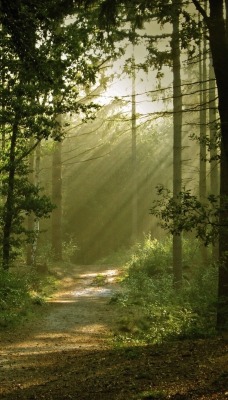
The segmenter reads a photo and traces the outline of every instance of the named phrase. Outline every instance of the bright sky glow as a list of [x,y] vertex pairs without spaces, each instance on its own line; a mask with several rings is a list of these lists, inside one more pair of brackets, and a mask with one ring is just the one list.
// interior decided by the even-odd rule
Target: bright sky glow
[[[127,59],[130,67],[130,60],[133,54],[133,47],[131,43],[127,45],[123,43],[126,47],[125,55],[112,63],[106,72],[107,76],[115,75],[112,81],[108,86],[107,90],[103,94],[99,100],[100,104],[107,104],[113,98],[119,98],[124,100],[129,103],[122,109],[123,113],[131,113],[132,85],[132,77],[124,71]],[[136,67],[136,78],[135,82],[136,102],[136,113],[146,117],[147,115],[158,111],[164,110],[164,105],[163,101],[152,98],[152,92],[158,88],[159,82],[156,76],[157,72],[150,68],[148,73]],[[135,46],[134,50],[134,54],[136,66],[144,62],[147,55],[147,50],[145,44],[142,43]],[[145,30],[139,32],[140,34],[155,35],[164,33],[157,24],[152,23],[145,26]],[[166,73],[164,78],[162,78],[163,85],[169,86],[171,83],[171,74],[169,69],[165,68]],[[161,39],[158,46],[162,46],[164,50],[168,43],[167,38],[166,40]]]

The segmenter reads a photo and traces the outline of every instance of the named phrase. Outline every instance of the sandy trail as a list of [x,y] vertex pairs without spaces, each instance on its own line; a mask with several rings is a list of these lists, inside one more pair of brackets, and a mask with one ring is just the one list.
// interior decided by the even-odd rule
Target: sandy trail
[[[45,358],[59,358],[59,355],[65,351],[76,349],[85,350],[106,349],[110,346],[107,340],[111,334],[111,325],[113,322],[113,308],[108,304],[111,297],[117,289],[115,281],[118,271],[108,266],[77,266],[72,269],[67,277],[63,278],[62,285],[62,290],[53,295],[45,308],[37,306],[37,312],[41,314],[39,318],[32,323],[13,331],[1,334],[0,363],[0,399],[4,391],[4,385],[6,390],[10,383],[14,386],[25,386],[27,378],[22,372],[29,369],[30,372],[36,370],[39,363],[45,363]],[[100,287],[96,280],[96,275],[105,277]],[[39,382],[39,376],[35,379]]]
[[114,304],[110,304],[110,298],[119,288],[115,281],[118,271],[108,266],[88,266],[84,267],[75,267],[67,273],[63,272],[61,288],[44,307],[37,306],[38,318],[12,331],[0,333],[0,399],[9,400],[127,400],[155,399],[176,400],[228,400],[228,343],[219,337],[204,339],[197,339],[169,342],[156,345],[144,345],[121,347],[116,347],[111,340],[120,316],[120,308]]

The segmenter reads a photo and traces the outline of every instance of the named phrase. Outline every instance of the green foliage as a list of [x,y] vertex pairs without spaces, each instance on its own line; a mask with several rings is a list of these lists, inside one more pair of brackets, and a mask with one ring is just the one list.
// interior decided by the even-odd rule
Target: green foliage
[[107,283],[107,279],[105,275],[99,274],[93,279],[93,285],[98,286],[103,286]]
[[165,391],[157,390],[147,390],[149,391],[145,391],[137,395],[137,399],[152,400],[160,399],[160,400],[168,398],[167,397],[167,393],[163,392]]
[[0,271],[0,327],[4,327],[8,325],[22,316],[25,310],[28,306],[30,299],[28,292],[28,283],[22,280],[17,276],[8,272]]
[[[11,7],[4,1],[2,12],[0,16],[2,37],[0,53],[2,61],[1,98],[1,105],[0,114],[1,124],[0,133],[2,140],[0,155],[1,188],[4,202],[0,211],[1,224],[3,235],[3,268],[9,268],[13,253],[11,249],[19,247],[21,242],[28,233],[24,228],[24,216],[32,212],[38,219],[45,216],[54,209],[46,195],[41,196],[37,187],[30,184],[26,178],[29,172],[23,162],[39,142],[44,139],[62,140],[63,134],[57,115],[76,114],[85,120],[94,118],[99,106],[90,101],[84,101],[88,87],[96,82],[96,75],[101,65],[114,50],[108,43],[100,41],[100,31],[96,24],[97,12],[94,6],[88,14],[84,7],[77,6],[72,2],[64,7],[56,2],[50,5],[47,1],[42,1],[45,6],[35,5],[31,9],[27,1],[19,0],[16,6]],[[69,11],[74,11],[74,16],[69,24],[63,22]]]
[[[26,219],[28,215],[32,213],[35,218],[48,218],[54,206],[46,195],[42,193],[42,188],[29,182],[27,174],[28,173],[26,165],[22,162],[17,170],[18,174],[14,180],[14,192],[11,198],[11,212],[10,212],[12,220],[11,225],[11,233],[9,245],[10,245],[10,255],[11,261],[20,254],[22,242],[30,242],[32,243],[36,234],[34,231],[29,231],[26,227]],[[2,253],[3,233],[7,209],[7,203],[0,203],[0,225],[1,229],[0,236],[1,241],[0,250],[0,254]],[[7,196],[8,188],[8,180],[3,177],[0,189],[0,194],[3,199]]]
[[[201,239],[205,245],[215,242],[218,237],[219,229],[219,217],[222,207],[219,200],[219,196],[209,195],[204,203],[200,202],[196,196],[191,194],[190,190],[181,191],[175,199],[171,192],[162,185],[158,185],[157,188],[157,192],[159,199],[153,202],[153,206],[150,211],[155,216],[160,219],[160,224],[164,229],[173,234],[179,234],[184,231],[189,232],[196,231],[196,237]],[[224,208],[226,207],[226,203],[224,203]]]
[[[52,264],[54,259],[55,259],[51,243],[47,239],[46,237],[40,237],[39,242],[36,253],[36,259],[38,263],[44,264],[44,263],[48,264]],[[71,236],[68,236],[70,237],[64,239],[62,243],[62,262],[67,264],[72,262],[72,259],[79,250],[79,247],[75,238]]]
[[101,265],[107,265],[122,266],[122,265],[127,263],[129,260],[132,254],[132,248],[121,247],[121,248],[96,261],[96,264]]
[[79,247],[75,238],[71,236],[69,236],[69,238],[62,243],[62,257],[64,262],[71,262],[73,257],[79,251]]
[[22,267],[15,267],[10,272],[0,270],[0,329],[17,324],[29,315],[36,312],[36,306],[41,306],[45,304],[46,297],[50,295],[50,293],[54,291],[56,287],[56,282],[54,278],[48,274],[48,276],[40,275],[34,268],[30,269]]
[[189,240],[185,240],[184,249],[184,258],[189,267],[182,289],[177,292],[174,290],[170,267],[171,255],[171,242],[170,237],[160,242],[147,237],[134,254],[128,264],[128,274],[123,283],[123,291],[118,300],[122,307],[123,315],[119,322],[119,331],[116,336],[116,340],[138,343],[140,341],[151,343],[156,343],[169,339],[206,336],[214,333],[217,295],[217,268],[213,265],[204,268],[196,263],[199,254],[196,244]]
[[138,243],[135,248],[134,254],[133,254],[129,263],[129,266],[131,273],[130,275],[139,272],[139,273],[143,271],[146,275],[150,276],[154,276],[161,273],[169,270],[172,263],[171,249],[172,243],[170,237],[163,241],[159,241],[156,239],[152,240],[150,235],[145,236],[143,243]]

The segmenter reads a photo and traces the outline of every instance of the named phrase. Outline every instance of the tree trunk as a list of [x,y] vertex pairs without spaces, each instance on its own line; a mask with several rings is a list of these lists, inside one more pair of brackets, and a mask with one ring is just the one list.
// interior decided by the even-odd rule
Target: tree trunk
[[[33,242],[32,244],[33,239],[31,239],[28,244],[27,246],[26,263],[26,264],[31,266],[32,265],[34,264],[33,249]],[[29,182],[33,184],[34,184],[34,163],[35,161],[34,152],[31,152],[29,155],[29,170],[30,168],[29,175]],[[28,216],[27,221],[27,227],[29,232],[33,233],[34,231],[34,216],[31,212]],[[30,145],[32,146],[34,142],[32,138],[30,141]]]
[[62,142],[55,142],[55,148],[53,153],[52,166],[52,202],[56,207],[52,213],[52,247],[54,260],[58,261],[62,261],[62,165],[61,156]]
[[[32,245],[32,260],[33,265],[36,265],[37,253],[37,248],[39,235],[40,229],[40,222],[38,217],[34,218],[34,227],[33,225],[34,233],[34,239]],[[39,142],[36,148],[35,157],[35,165],[34,184],[37,186],[39,186],[40,178],[40,171],[41,151],[41,142]]]
[[227,74],[228,68],[228,0],[225,1],[225,8],[223,0],[209,0],[210,15],[208,16],[198,0],[192,0],[198,10],[202,13],[209,30],[209,40],[218,92],[219,105],[218,105],[221,127],[221,151],[220,174],[220,199],[221,203],[220,220],[219,247],[219,272],[218,295],[217,324],[217,329],[228,329],[228,199],[228,112],[228,78]]
[[[181,191],[182,185],[182,101],[181,80],[180,45],[179,22],[179,8],[181,4],[180,0],[173,0],[173,22],[172,43],[173,75],[173,108],[174,112],[173,119],[173,195],[177,200],[177,197]],[[173,279],[174,287],[178,289],[182,284],[182,236],[173,234]]]
[[3,236],[2,249],[3,247],[2,254],[2,263],[3,269],[8,270],[10,265],[10,257],[11,243],[12,229],[14,209],[14,194],[15,172],[15,154],[17,138],[18,124],[17,118],[16,118],[13,126],[11,139],[10,143],[9,166],[8,182],[8,186],[3,216],[4,220],[3,221]]
[[[207,112],[206,108],[207,102],[207,62],[207,54],[206,37],[205,26],[201,32],[201,36],[199,48],[199,70],[200,92],[200,144],[199,167],[199,199],[202,204],[206,203],[207,187],[207,182],[206,175],[207,177],[206,168],[206,145],[207,123]],[[200,247],[202,261],[204,265],[207,265],[208,260],[207,249],[207,247],[202,243]]]
[[[217,142],[216,137],[217,139],[216,115],[216,95],[215,78],[212,59],[211,54],[210,56],[209,82],[209,118],[210,140],[210,193],[216,196],[220,195],[219,194],[219,166],[218,155]],[[218,261],[218,242],[212,244],[212,257],[213,261]]]
[[218,159],[217,139],[216,114],[217,107],[216,104],[216,95],[215,78],[212,60],[210,56],[210,64],[209,87],[209,116],[210,138],[210,161],[211,159],[210,166],[210,190],[212,194],[217,195],[219,194],[219,164]]
[[135,85],[136,77],[135,65],[134,48],[133,44],[132,67],[132,181],[133,185],[132,190],[132,240],[133,244],[137,239],[138,229],[138,192],[137,171],[137,140],[136,117],[136,95],[135,91],[136,91]]
[[[214,68],[218,91],[219,103],[219,111],[221,126],[221,153],[220,176],[220,191],[221,201],[220,224],[221,227],[219,237],[219,279],[218,296],[219,300],[218,304],[217,323],[218,329],[228,329],[228,199],[228,115],[228,78],[227,74],[228,68],[228,36],[227,27],[224,15],[223,1],[219,0],[209,0],[210,6],[210,16],[207,21],[210,35],[210,44]],[[226,17],[228,14],[228,5],[226,1]]]

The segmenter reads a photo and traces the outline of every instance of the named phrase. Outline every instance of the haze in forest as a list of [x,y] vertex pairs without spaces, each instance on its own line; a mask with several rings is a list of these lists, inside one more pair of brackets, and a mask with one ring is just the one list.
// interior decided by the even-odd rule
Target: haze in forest
[[[172,71],[168,66],[164,66],[160,73],[153,67],[149,67],[148,71],[144,71],[141,65],[145,62],[148,52],[144,42],[134,45],[125,40],[116,46],[125,48],[125,53],[116,60],[109,60],[102,67],[96,83],[87,90],[88,99],[98,103],[101,107],[96,113],[94,120],[83,123],[77,115],[71,115],[68,121],[69,125],[65,130],[66,134],[62,144],[63,220],[63,241],[69,241],[75,245],[75,252],[71,261],[83,263],[92,263],[109,254],[132,244],[131,226],[132,216],[132,190],[133,185],[132,166],[132,87],[131,59],[134,54],[136,67],[135,90],[137,141],[137,154],[138,208],[138,241],[148,234],[154,237],[162,237],[164,234],[158,225],[158,221],[149,214],[152,202],[156,195],[156,185],[163,184],[171,189],[172,185],[172,119],[170,115],[172,108]],[[186,171],[184,178],[187,182],[194,182],[198,162],[197,149],[193,159],[188,156],[188,126],[184,130],[186,160],[183,167]],[[51,171],[52,153],[44,149],[42,179],[46,188],[51,188],[51,177],[47,171]],[[170,25],[166,24],[162,29],[157,23],[147,23],[142,30],[136,31],[140,35],[170,34]],[[158,51],[164,51],[169,45],[169,38],[159,40]],[[182,63],[187,70],[186,55],[183,55]],[[41,241],[50,235],[50,229],[48,228]],[[188,71],[183,74],[187,80]]]

